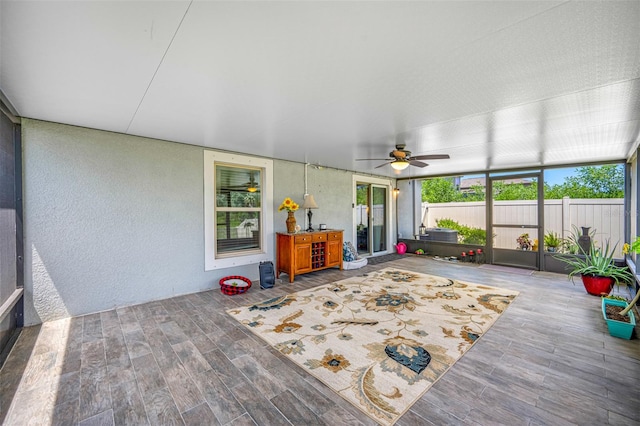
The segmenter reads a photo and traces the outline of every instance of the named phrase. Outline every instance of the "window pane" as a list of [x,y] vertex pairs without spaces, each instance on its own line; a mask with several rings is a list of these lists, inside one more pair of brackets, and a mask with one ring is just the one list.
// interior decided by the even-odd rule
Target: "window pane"
[[253,208],[257,208],[261,207],[261,195],[262,173],[261,169],[223,165],[216,165],[216,207]]
[[466,244],[486,245],[486,207],[485,198],[486,180],[484,175],[466,175],[464,176],[431,178],[423,180],[422,187],[422,223],[427,229],[434,228],[445,228],[457,231],[457,241]]
[[577,241],[583,233],[582,227],[587,228],[595,246],[600,247],[608,241],[612,247],[618,245],[614,256],[623,258],[625,208],[624,207],[624,166],[620,164],[606,164],[550,169],[544,171],[545,209],[545,251],[574,253],[578,251]]
[[260,248],[260,212],[253,211],[241,212],[233,211],[235,212],[216,212],[216,250],[217,254],[221,254],[243,250],[251,250]]

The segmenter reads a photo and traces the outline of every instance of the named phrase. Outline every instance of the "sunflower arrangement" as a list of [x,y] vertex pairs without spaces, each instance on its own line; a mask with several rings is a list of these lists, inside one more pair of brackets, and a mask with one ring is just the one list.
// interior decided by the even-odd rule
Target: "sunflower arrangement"
[[282,211],[285,210],[289,212],[294,212],[298,210],[300,206],[291,199],[292,198],[286,197],[281,204],[278,209],[278,211]]

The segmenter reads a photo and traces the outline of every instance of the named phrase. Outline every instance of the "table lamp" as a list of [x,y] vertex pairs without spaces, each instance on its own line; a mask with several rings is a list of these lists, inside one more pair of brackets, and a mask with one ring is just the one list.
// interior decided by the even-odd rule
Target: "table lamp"
[[311,232],[313,231],[312,222],[312,209],[317,209],[318,207],[313,197],[313,195],[309,194],[307,194],[301,207],[308,210],[308,227],[306,230],[307,232]]

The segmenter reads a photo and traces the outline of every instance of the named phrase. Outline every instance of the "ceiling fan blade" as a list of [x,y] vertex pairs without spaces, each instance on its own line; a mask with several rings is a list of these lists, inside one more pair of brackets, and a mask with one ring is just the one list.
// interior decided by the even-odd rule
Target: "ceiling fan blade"
[[447,154],[434,154],[432,155],[421,155],[410,157],[414,160],[431,160],[444,159],[448,159],[451,157]]
[[384,161],[388,159],[384,158],[386,159],[374,158],[368,158],[364,159],[355,159],[355,161]]
[[390,163],[387,162],[385,163],[384,163],[380,165],[375,167],[376,169],[379,168],[380,168],[387,165],[388,164]]
[[409,163],[413,166],[422,167],[420,168],[428,166],[428,164],[423,162],[412,159],[413,160],[409,160]]

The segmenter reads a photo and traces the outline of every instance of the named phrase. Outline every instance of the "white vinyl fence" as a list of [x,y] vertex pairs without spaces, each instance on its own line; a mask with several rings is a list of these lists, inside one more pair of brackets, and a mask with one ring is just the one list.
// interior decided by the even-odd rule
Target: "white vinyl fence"
[[[373,244],[371,247],[374,252],[376,252],[388,249],[385,243],[384,233],[385,217],[385,206],[380,204],[372,205],[371,215],[371,219],[373,234]],[[364,205],[356,205],[356,217],[357,225],[367,227],[368,213],[368,207]]]
[[[544,233],[552,231],[557,233],[562,238],[567,238],[572,235],[574,228],[589,227],[595,232],[594,241],[600,245],[608,239],[612,245],[618,244],[616,256],[622,257],[622,246],[624,242],[624,199],[573,199],[566,197],[562,199],[544,200]],[[429,228],[436,227],[436,220],[447,218],[455,221],[462,225],[484,229],[486,225],[486,211],[484,202],[426,203],[422,203],[422,217],[424,225]],[[523,201],[494,201],[493,219],[495,224],[537,224],[536,201],[521,200]],[[516,238],[522,231],[511,229],[495,228],[495,247],[516,248]],[[536,231],[531,228],[530,235]]]

